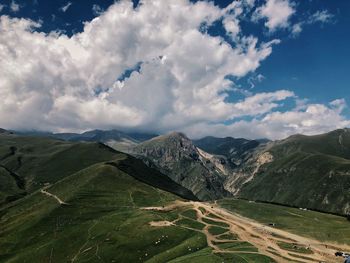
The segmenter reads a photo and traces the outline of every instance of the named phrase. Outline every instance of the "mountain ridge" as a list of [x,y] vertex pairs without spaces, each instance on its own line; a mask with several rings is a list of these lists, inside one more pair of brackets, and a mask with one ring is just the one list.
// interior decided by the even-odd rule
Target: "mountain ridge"
[[[175,182],[192,191],[200,200],[212,200],[232,195],[239,198],[303,207],[316,210],[340,214],[350,214],[350,178],[350,128],[344,128],[317,135],[309,135],[295,134],[284,139],[275,141],[251,140],[230,137],[220,138],[210,136],[197,140],[190,140],[184,133],[174,132],[164,135],[157,136],[141,142],[137,141],[127,146],[123,150],[142,160],[146,165],[161,172]],[[0,173],[5,174],[9,171],[2,169]],[[90,136],[91,140],[97,140],[96,137]],[[109,143],[105,142],[109,146],[118,149]]]

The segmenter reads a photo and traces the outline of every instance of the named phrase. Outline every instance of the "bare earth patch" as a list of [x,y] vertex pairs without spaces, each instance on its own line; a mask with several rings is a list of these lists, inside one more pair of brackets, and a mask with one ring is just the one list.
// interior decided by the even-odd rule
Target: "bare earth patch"
[[[234,253],[241,252],[253,254],[263,254],[273,259],[277,262],[302,262],[306,263],[323,262],[331,263],[336,262],[342,262],[342,259],[337,258],[333,255],[337,251],[346,250],[350,250],[349,246],[337,244],[331,244],[293,234],[282,230],[263,225],[255,221],[227,211],[216,204],[212,204],[203,202],[185,202],[177,201],[165,207],[148,207],[142,209],[161,211],[167,212],[176,208],[191,208],[197,212],[197,222],[204,224],[205,226],[202,230],[196,229],[186,226],[178,225],[176,219],[172,222],[168,221],[153,221],[149,223],[151,226],[160,227],[175,225],[206,234],[208,246],[212,248],[214,253]],[[208,219],[230,225],[227,229],[227,233],[231,233],[237,236],[237,240],[220,240],[220,234],[211,234],[208,230],[211,224],[202,219]],[[244,241],[249,243],[258,249],[258,252],[248,251],[232,251],[222,248],[217,245],[224,241],[229,243]],[[278,245],[281,241],[291,246],[295,246],[307,249],[311,253],[307,257],[298,251],[293,251],[293,254]]]
[[151,221],[149,224],[154,227],[164,227],[173,225],[173,223],[169,221]]

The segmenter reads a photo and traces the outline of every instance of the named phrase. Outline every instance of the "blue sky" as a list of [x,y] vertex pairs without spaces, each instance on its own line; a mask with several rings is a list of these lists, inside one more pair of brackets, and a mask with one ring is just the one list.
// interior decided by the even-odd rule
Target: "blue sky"
[[[191,85],[190,79],[194,80],[204,67],[213,68],[219,72],[226,72],[225,78],[232,81],[228,84],[222,79],[215,92],[197,88],[191,93],[198,92],[191,102],[189,97],[174,95],[178,90],[184,89],[181,94],[188,92],[188,88],[175,86],[171,89],[159,88],[155,92],[151,90],[138,100],[133,95],[111,90],[117,86],[121,90],[150,80],[150,86],[163,85],[174,86],[174,75],[160,81],[149,67],[153,66],[155,59],[159,60],[157,67],[166,61],[171,61],[171,55],[167,56],[166,52],[168,48],[164,49],[153,59],[147,61],[143,55],[138,58],[125,56],[125,60],[135,61],[116,66],[115,72],[99,72],[98,78],[91,87],[102,104],[110,103],[121,108],[111,109],[107,115],[122,113],[116,124],[112,122],[113,116],[108,116],[105,121],[89,119],[80,112],[70,111],[66,108],[59,113],[55,112],[43,119],[33,120],[30,125],[20,120],[26,115],[18,110],[18,121],[0,123],[5,128],[56,130],[54,131],[83,130],[91,128],[108,128],[133,129],[163,133],[172,130],[179,130],[189,133],[192,137],[214,133],[221,135],[279,138],[298,132],[312,134],[347,126],[350,112],[346,105],[350,100],[349,92],[350,74],[350,1],[312,0],[308,1],[276,0],[246,0],[221,16],[217,12],[223,12],[233,1],[214,1],[216,6],[209,5],[202,9],[195,3],[203,1],[183,2],[177,9],[193,6],[201,12],[209,12],[213,16],[218,16],[208,22],[203,14],[203,25],[210,24],[199,30],[210,40],[220,38],[231,46],[233,52],[239,48],[244,50],[246,37],[251,36],[257,39],[256,52],[260,48],[269,53],[265,58],[262,51],[259,58],[252,58],[247,54],[246,59],[250,59],[247,68],[229,71],[229,61],[224,69],[216,64],[204,65],[200,68],[188,68],[189,76],[187,85]],[[50,1],[38,0],[1,0],[0,16],[7,15],[9,19],[22,18],[40,23],[31,34],[36,37],[35,32],[45,32],[47,36],[40,36],[41,40],[50,38],[53,31],[58,32],[54,39],[74,38],[80,33],[87,34],[83,24],[106,13],[119,12],[117,7],[113,12],[111,6],[120,4],[107,0],[55,0]],[[50,97],[49,102],[45,101],[41,108],[32,110],[37,114],[43,109],[53,110],[59,100],[73,93],[67,91],[60,97]],[[238,33],[229,33],[223,23],[230,20],[239,25]],[[214,75],[206,81],[192,83],[196,85],[210,86],[217,81]],[[95,98],[81,96],[86,91],[79,91],[79,96],[73,99],[95,103]],[[122,32],[120,36],[124,40],[130,37],[130,46],[135,36]],[[165,97],[151,105],[153,96],[158,93]],[[114,28],[123,27],[125,24],[108,24],[113,36]],[[195,56],[204,56],[203,61],[213,61],[204,51]],[[116,52],[112,46],[110,51],[103,42],[104,54]],[[64,81],[60,84],[63,91],[73,85]],[[329,125],[325,125],[328,121],[326,117],[316,120],[314,115],[329,115]],[[145,47],[146,38],[136,49],[148,50],[149,46]],[[139,7],[136,1],[132,7],[146,10],[146,2]],[[160,7],[156,14],[167,14],[167,10]],[[142,100],[150,103],[135,108],[134,102],[140,105]],[[28,90],[24,93],[32,94],[33,88],[26,83]],[[138,27],[147,27],[151,22],[145,18],[145,23]],[[176,61],[185,67],[191,66],[186,62]],[[169,31],[178,28],[171,22]],[[31,83],[39,80],[33,77],[34,71],[30,78]],[[184,23],[192,24],[191,18],[187,17]],[[139,119],[128,124],[127,118]],[[114,42],[120,41],[116,30]],[[56,96],[57,92],[50,91],[48,96]],[[55,123],[47,121],[53,117],[57,118]],[[130,14],[130,22],[134,19],[135,12]],[[0,44],[7,44],[5,39],[0,39]],[[169,71],[176,76],[175,67]],[[163,70],[158,68],[155,72],[162,74]],[[75,119],[66,118],[67,114],[72,115]],[[85,79],[80,81],[90,83],[93,81]],[[9,32],[15,29],[2,27]],[[280,121],[286,117],[289,123]],[[82,106],[81,112],[89,111]],[[17,96],[19,91],[11,90]],[[65,49],[72,45],[64,44]],[[164,71],[164,77],[170,72]],[[227,84],[230,88],[221,88]],[[34,61],[26,56],[27,61]],[[233,68],[240,65],[232,64]],[[49,45],[45,50],[51,50]],[[40,102],[45,99],[37,98]],[[100,108],[101,114],[106,115]],[[34,65],[39,65],[37,60]]]

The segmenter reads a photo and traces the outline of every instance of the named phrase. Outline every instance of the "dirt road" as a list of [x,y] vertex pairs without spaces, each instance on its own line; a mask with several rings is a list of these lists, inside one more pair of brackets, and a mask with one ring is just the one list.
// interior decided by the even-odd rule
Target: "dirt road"
[[47,188],[44,188],[40,190],[40,192],[55,199],[60,205],[67,205],[67,203],[63,201],[57,196],[46,191]]
[[[213,249],[213,253],[236,253],[240,251],[233,251],[222,249],[218,247],[217,243],[232,242],[236,241],[222,239],[219,235],[213,235],[208,230],[212,224],[208,223],[208,219],[212,221],[220,222],[229,225],[228,231],[238,236],[238,241],[244,241],[248,242],[257,248],[259,253],[270,257],[279,262],[303,262],[307,263],[324,262],[330,263],[337,262],[343,262],[343,259],[335,257],[334,254],[337,251],[350,251],[350,246],[347,246],[322,242],[297,235],[271,227],[266,226],[262,224],[252,220],[230,212],[214,204],[198,202],[177,202],[165,207],[149,207],[144,209],[163,211],[169,211],[178,208],[188,207],[196,211],[198,221],[206,226],[201,230],[195,229],[188,227],[180,226],[204,233],[206,235],[208,245]],[[152,226],[164,227],[171,225],[177,225],[178,219],[171,222],[163,221],[161,223],[151,222]],[[293,251],[281,248],[280,243],[288,245],[292,248],[301,248],[308,253],[299,252],[298,249],[293,250]],[[247,253],[257,253],[253,252],[241,251]]]

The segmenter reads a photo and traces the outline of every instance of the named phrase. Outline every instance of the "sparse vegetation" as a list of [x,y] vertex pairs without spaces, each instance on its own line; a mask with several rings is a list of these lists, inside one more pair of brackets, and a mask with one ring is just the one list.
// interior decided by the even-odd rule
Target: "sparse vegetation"
[[323,241],[330,241],[342,244],[350,244],[350,230],[346,218],[329,214],[321,213],[312,211],[308,211],[270,204],[250,202],[245,200],[233,199],[226,199],[218,201],[221,206],[233,212],[238,213],[244,216],[258,221],[266,225],[271,222],[275,222],[277,223],[276,227],[293,233]]
[[286,250],[288,250],[294,252],[302,253],[307,254],[313,254],[313,252],[309,249],[306,247],[301,245],[288,243],[282,242],[278,242],[278,246]]

